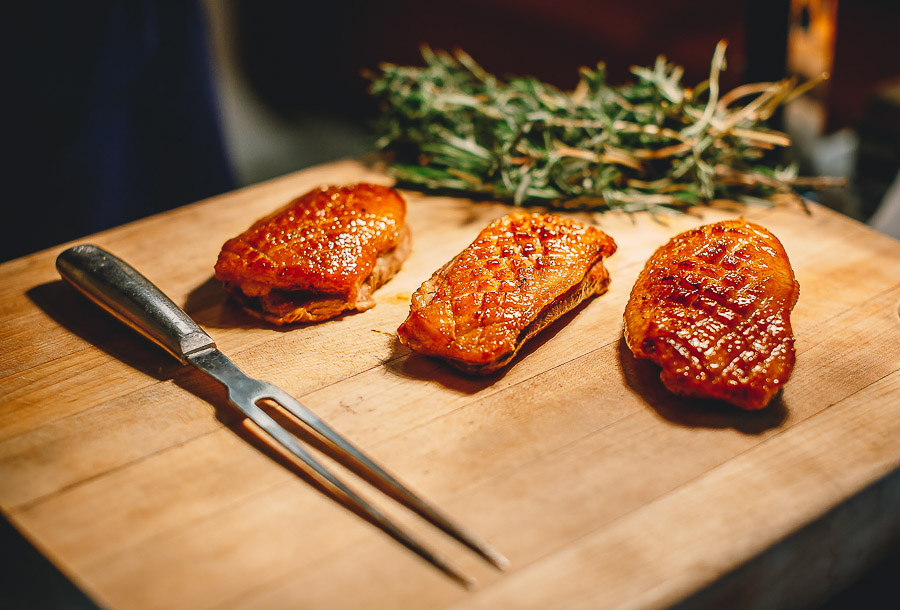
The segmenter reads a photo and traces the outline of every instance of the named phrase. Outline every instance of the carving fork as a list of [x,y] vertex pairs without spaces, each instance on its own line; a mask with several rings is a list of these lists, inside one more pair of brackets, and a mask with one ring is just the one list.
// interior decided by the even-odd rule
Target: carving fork
[[58,256],[56,264],[60,275],[96,304],[167,351],[183,364],[191,364],[227,387],[229,401],[288,452],[303,462],[351,507],[366,516],[380,529],[464,586],[471,586],[475,581],[455,567],[445,558],[420,543],[360,496],[311,456],[296,438],[258,406],[261,401],[275,402],[309,427],[333,450],[337,451],[352,467],[377,481],[377,487],[500,569],[508,566],[508,560],[489,545],[453,522],[386,471],[285,392],[271,384],[248,377],[217,348],[213,339],[182,310],[146,278],[128,264],[101,248],[90,244],[83,244],[67,249]]

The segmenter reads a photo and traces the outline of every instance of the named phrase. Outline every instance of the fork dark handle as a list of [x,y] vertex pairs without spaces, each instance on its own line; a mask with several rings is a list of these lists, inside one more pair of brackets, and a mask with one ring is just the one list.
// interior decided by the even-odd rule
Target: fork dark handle
[[128,264],[102,248],[89,244],[80,244],[64,251],[57,257],[56,266],[61,276],[91,300],[111,314],[167,351],[185,365],[187,356],[208,348],[215,348],[215,342],[180,308],[149,280]]

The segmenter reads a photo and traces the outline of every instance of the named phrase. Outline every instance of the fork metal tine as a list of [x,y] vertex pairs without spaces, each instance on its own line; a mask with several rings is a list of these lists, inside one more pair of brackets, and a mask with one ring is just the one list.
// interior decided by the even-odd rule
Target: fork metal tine
[[505,562],[501,556],[454,526],[293,399],[273,386],[247,376],[217,348],[212,338],[192,319],[141,273],[106,250],[90,244],[81,244],[61,252],[56,262],[60,275],[96,304],[161,347],[183,364],[189,363],[227,387],[229,401],[286,451],[309,468],[313,477],[340,498],[343,503],[458,582],[467,586],[474,582],[438,554],[427,549],[357,494],[312,457],[300,444],[298,440],[256,404],[265,399],[274,400],[313,430],[316,440],[331,443],[329,450],[340,449],[356,468],[356,473],[364,472],[375,481],[374,486],[395,498],[402,497],[410,502],[422,516],[464,542],[497,565]]
[[[273,400],[279,403],[299,404],[275,386],[246,376],[234,363],[218,350],[214,349],[187,356],[187,360],[225,385],[228,390],[228,398],[230,402],[282,447],[309,467],[316,474],[341,494],[347,503],[368,517],[373,524],[459,583],[468,588],[476,582],[455,567],[449,560],[420,543],[344,483],[308,453],[294,436],[286,430],[256,404],[262,400]],[[312,416],[318,425],[325,426],[318,418]],[[340,440],[339,436],[329,429],[331,435]]]
[[502,569],[508,566],[508,560],[499,552],[464,528],[452,522],[449,518],[394,477],[295,399],[279,388],[272,386],[272,398],[288,411],[315,431],[352,460],[359,468],[373,476],[391,490],[393,497],[428,521],[478,554],[497,568]]
[[455,567],[443,556],[427,548],[409,535],[392,521],[361,497],[314,458],[298,443],[294,437],[254,403],[241,404],[231,400],[245,415],[284,448],[307,465],[317,474],[340,492],[351,505],[365,514],[383,531],[461,584],[467,587],[474,585],[475,581]]

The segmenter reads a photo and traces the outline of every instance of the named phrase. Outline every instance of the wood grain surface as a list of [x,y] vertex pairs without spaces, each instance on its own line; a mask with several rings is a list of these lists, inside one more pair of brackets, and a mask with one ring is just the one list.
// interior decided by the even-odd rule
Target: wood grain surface
[[[803,606],[816,603],[854,577],[900,539],[900,243],[826,209],[711,207],[660,222],[645,214],[576,215],[611,234],[620,248],[609,260],[610,292],[585,303],[532,341],[505,371],[474,379],[399,345],[395,331],[407,314],[411,292],[509,207],[407,192],[414,250],[399,274],[377,292],[375,309],[324,323],[277,330],[251,318],[230,303],[211,274],[221,243],[295,196],[317,185],[390,180],[356,161],[344,161],[303,171],[82,239],[103,246],[135,266],[194,317],[246,373],[281,386],[450,514],[497,546],[513,563],[501,574],[361,483],[355,488],[478,578],[478,586],[465,590],[312,486],[300,469],[282,459],[254,436],[214,382],[176,361],[96,308],[59,279],[53,263],[62,246],[0,265],[0,507],[13,524],[99,605],[118,608],[594,608]],[[622,315],[632,284],[650,254],[678,231],[741,214],[775,232],[786,248],[802,290],[792,317],[798,356],[793,377],[772,405],[758,413],[672,396],[661,386],[655,366],[633,358],[622,340]]]

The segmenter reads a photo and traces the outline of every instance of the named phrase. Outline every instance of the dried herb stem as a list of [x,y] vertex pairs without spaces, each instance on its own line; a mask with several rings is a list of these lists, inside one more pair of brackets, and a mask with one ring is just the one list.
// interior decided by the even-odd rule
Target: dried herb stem
[[720,42],[712,55],[709,78],[692,89],[681,86],[683,70],[660,57],[651,67],[631,67],[636,82],[614,87],[607,84],[604,65],[580,69],[580,80],[572,92],[565,92],[533,78],[501,79],[487,72],[462,50],[448,53],[423,47],[424,68],[384,64],[370,78],[370,92],[380,103],[378,147],[395,155],[391,171],[404,186],[479,195],[521,204],[539,204],[563,208],[647,210],[657,214],[673,213],[715,199],[728,199],[756,205],[774,195],[837,185],[836,179],[799,178],[796,167],[771,166],[766,151],[791,145],[788,135],[768,128],[765,122],[778,107],[813,85],[788,79],[779,82],[745,84],[722,94],[718,77],[725,68],[725,42]]

